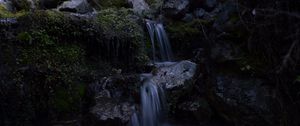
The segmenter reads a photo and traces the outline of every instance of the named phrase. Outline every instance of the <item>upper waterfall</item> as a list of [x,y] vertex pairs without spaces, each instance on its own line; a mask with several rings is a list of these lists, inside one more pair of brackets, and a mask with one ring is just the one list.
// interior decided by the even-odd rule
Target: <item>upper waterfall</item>
[[[173,55],[170,43],[164,28],[163,24],[159,22],[148,20],[146,20],[146,24],[150,37],[152,45],[152,57],[154,62],[159,61],[172,61],[173,59]],[[156,49],[157,45],[159,49],[159,52],[158,50],[159,55],[156,54]]]

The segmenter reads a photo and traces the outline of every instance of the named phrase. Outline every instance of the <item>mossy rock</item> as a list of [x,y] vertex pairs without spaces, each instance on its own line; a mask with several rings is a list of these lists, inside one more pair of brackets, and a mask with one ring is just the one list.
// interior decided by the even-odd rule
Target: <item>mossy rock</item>
[[[133,11],[129,9],[122,8],[120,9],[108,9],[100,11],[98,15],[97,14],[96,24],[98,24],[103,31],[104,40],[106,44],[107,47],[109,47],[107,51],[110,52],[109,50],[119,50],[119,52],[113,52],[108,56],[111,57],[118,57],[128,62],[134,61],[139,62],[145,62],[147,59],[147,57],[143,51],[144,50],[142,44],[144,40],[144,33],[142,28],[138,23],[136,18],[138,18],[138,17],[134,15]],[[126,59],[123,58],[126,57]],[[124,49],[125,46],[125,51]]]
[[[90,32],[85,30],[90,30],[91,25],[85,20],[80,20],[72,19],[72,17],[61,12],[48,10],[44,11],[42,10],[38,10],[40,11],[35,11],[34,13],[30,13],[19,18],[18,19],[19,22],[22,27],[20,28],[26,30],[26,29],[43,30],[48,34],[52,36],[53,36],[56,41],[60,41],[66,43],[73,42],[77,43],[84,42],[87,38],[83,35],[88,35],[89,33]],[[83,27],[88,27],[85,29],[81,28]]]
[[134,38],[138,39],[135,41],[139,41],[143,37],[142,32],[143,34],[143,30],[140,25],[138,25],[134,18],[139,18],[134,16],[134,14],[132,10],[123,8],[118,10],[116,9],[108,9],[100,11],[97,17],[97,23],[99,23],[101,27],[104,31],[104,35],[105,34],[109,37],[113,37],[117,36],[123,38],[129,37],[130,38]]
[[[32,88],[28,91],[32,94],[39,95],[40,100],[36,101],[36,96],[27,96],[34,101],[32,104],[40,106],[38,110],[43,111],[46,109],[52,109],[55,114],[62,115],[66,115],[69,113],[80,113],[80,105],[83,95],[83,91],[85,86],[84,81],[80,79],[86,69],[85,61],[84,57],[85,53],[83,46],[75,43],[62,43],[55,38],[55,37],[43,30],[34,30],[32,29],[30,30],[18,33],[17,38],[16,36],[17,42],[16,49],[18,49],[18,52],[16,56],[16,61],[17,67],[25,67],[24,69],[20,70],[17,69],[14,73],[14,77],[17,83],[24,83],[24,86],[28,86]],[[52,108],[46,108],[49,104]]]
[[188,23],[179,21],[173,21],[171,22],[166,25],[166,30],[169,36],[171,44],[174,50],[178,50],[178,56],[182,58],[191,58],[192,54],[193,55],[191,50],[193,50],[201,47],[201,42],[205,40],[205,34],[204,34],[202,29],[203,29],[210,26],[211,24],[212,23],[205,20],[196,19],[198,20],[192,20],[194,21]]
[[0,4],[0,18],[15,18],[20,17],[24,15],[26,15],[27,12],[23,10],[21,11],[15,12],[15,13],[8,11],[4,5]]

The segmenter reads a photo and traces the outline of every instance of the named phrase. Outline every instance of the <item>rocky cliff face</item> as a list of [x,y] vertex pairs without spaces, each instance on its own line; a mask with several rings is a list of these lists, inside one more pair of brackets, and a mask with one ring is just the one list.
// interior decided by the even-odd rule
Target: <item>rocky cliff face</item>
[[[166,90],[169,124],[188,125],[221,126],[227,125],[246,126],[298,126],[299,108],[299,54],[299,7],[299,2],[290,0],[273,2],[221,0],[116,0],[109,1],[97,0],[42,0],[38,1],[16,0],[0,0],[0,103],[0,125],[6,126],[25,125],[119,125],[128,125],[131,115],[140,108],[140,88],[142,83],[138,75],[145,72],[151,72],[154,82],[162,86]],[[157,66],[150,65],[151,43],[146,31],[145,18],[154,20],[158,20],[164,24],[174,52],[176,61],[182,61],[171,65],[161,64]]]

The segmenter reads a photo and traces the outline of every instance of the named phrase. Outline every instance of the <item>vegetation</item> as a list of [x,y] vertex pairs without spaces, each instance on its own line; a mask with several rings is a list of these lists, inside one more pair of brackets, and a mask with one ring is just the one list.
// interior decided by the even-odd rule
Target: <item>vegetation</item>
[[0,18],[14,18],[22,16],[26,14],[27,12],[23,10],[21,11],[17,11],[19,12],[13,13],[8,11],[5,6],[0,4]]

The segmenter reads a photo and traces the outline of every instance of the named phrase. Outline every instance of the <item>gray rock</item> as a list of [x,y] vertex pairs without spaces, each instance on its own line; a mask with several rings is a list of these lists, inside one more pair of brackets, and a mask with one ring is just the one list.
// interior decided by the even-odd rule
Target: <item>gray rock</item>
[[259,79],[255,78],[251,78],[246,79],[233,77],[223,76],[218,76],[217,79],[217,85],[216,94],[221,98],[228,104],[232,106],[239,107],[246,106],[256,111],[261,111],[268,112],[270,104],[268,102],[271,98],[271,90],[267,87],[262,85],[263,81]]
[[193,21],[194,18],[192,14],[186,14],[184,18],[182,20],[186,22],[190,22]]
[[131,115],[134,113],[135,109],[135,105],[133,102],[131,93],[135,93],[138,89],[137,85],[134,84],[138,84],[139,80],[138,76],[132,75],[125,76],[117,75],[115,76],[108,77],[104,77],[98,82],[96,82],[89,85],[89,91],[90,93],[95,95],[94,98],[96,105],[90,108],[90,114],[94,117],[95,117],[96,122],[101,122],[109,124],[114,125],[113,121],[121,121],[121,123],[125,125],[130,119]]
[[65,11],[79,13],[85,13],[92,12],[93,10],[89,4],[86,0],[69,0],[71,1],[66,1],[61,4],[58,8],[59,11]]
[[96,98],[98,99],[96,104],[95,106],[91,108],[90,112],[100,121],[115,120],[121,120],[123,124],[129,121],[131,116],[134,112],[134,105],[129,103],[130,102],[119,102],[112,99],[109,99],[101,97],[102,98]]
[[152,78],[155,83],[163,85],[166,89],[171,89],[183,86],[187,83],[185,82],[192,80],[193,77],[196,72],[197,66],[195,63],[188,61],[182,61],[169,66],[167,66],[159,67],[153,78]]
[[206,12],[204,9],[200,8],[196,9],[195,8],[194,14],[196,18],[200,18],[204,16]]
[[3,5],[4,6],[6,10],[11,11],[15,10],[14,9],[12,2],[9,0],[10,1],[6,0],[0,0],[0,5]]
[[128,2],[132,4],[134,12],[138,14],[142,14],[147,12],[150,11],[149,5],[143,0],[128,0]]
[[181,12],[187,10],[189,6],[188,7],[189,3],[189,0],[167,0],[163,6],[163,9],[166,10],[169,15],[176,15]]

